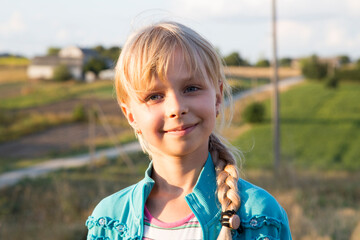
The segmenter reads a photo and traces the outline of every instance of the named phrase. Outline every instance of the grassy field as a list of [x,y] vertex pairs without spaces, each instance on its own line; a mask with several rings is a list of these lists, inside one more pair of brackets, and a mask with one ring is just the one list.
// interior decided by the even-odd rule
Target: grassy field
[[[31,83],[27,82],[19,83],[6,83],[0,84],[0,104],[0,108],[5,109],[10,109],[14,110],[38,106],[44,105],[73,98],[86,97],[92,96],[106,98],[113,98],[113,84],[109,81],[99,81],[92,84],[86,84],[72,81],[63,83],[51,82]],[[13,91],[12,95],[7,94],[8,91]]]
[[[249,78],[270,78],[273,74],[272,68],[254,67],[227,67],[225,70],[226,75],[230,76],[237,76]],[[279,78],[281,79],[289,77],[297,76],[301,75],[300,69],[291,68],[287,67],[279,67],[278,70]]]
[[[64,170],[34,180],[26,179],[14,187],[0,190],[0,238],[17,240],[24,239],[51,239],[56,240],[85,239],[86,233],[85,221],[95,206],[102,198],[136,182],[141,179],[148,163],[148,157],[140,153],[129,156],[135,161],[136,169],[133,173],[118,159],[100,159],[93,167],[89,166],[74,170]],[[262,170],[246,170],[244,178],[264,188],[275,196],[288,213],[293,239],[305,240],[309,239],[316,240],[349,240],[360,220],[360,208],[358,200],[360,196],[360,190],[358,184],[360,176],[352,173],[333,174],[317,172],[300,172],[290,174],[283,172],[277,179],[270,171]],[[18,231],[20,225],[22,230]]]
[[[281,114],[282,166],[279,177],[273,177],[272,168],[271,120],[269,94],[265,94],[247,100],[247,102],[254,100],[264,101],[267,111],[266,122],[257,125],[244,124],[241,118],[241,112],[246,102],[242,101],[235,105],[234,123],[227,131],[232,142],[244,152],[245,159],[243,177],[264,188],[276,197],[288,213],[293,239],[308,240],[355,240],[353,236],[360,227],[360,176],[359,172],[360,140],[360,84],[341,82],[338,89],[326,89],[321,82],[307,82],[281,94]],[[37,179],[26,179],[15,186],[0,190],[0,239],[85,239],[86,231],[84,224],[96,204],[104,197],[141,179],[148,163],[148,158],[139,152],[131,156],[136,165],[136,169],[133,173],[118,159],[99,159],[95,165],[72,170],[62,170]],[[12,118],[11,114],[37,106],[43,106],[73,98],[112,98],[112,82],[96,82],[92,84],[41,82],[33,84],[23,79],[24,72],[13,72],[17,77],[11,78],[9,68],[7,74],[9,80],[3,79],[0,73],[0,110],[4,111],[6,118]],[[37,125],[42,126],[44,119],[50,119],[50,114],[38,120],[33,114],[28,115],[14,115],[15,122],[27,129]],[[14,161],[0,158],[2,166],[13,168],[29,166],[44,159]],[[252,82],[238,83],[236,77],[231,84],[239,88],[252,86]],[[99,139],[98,146],[109,140]],[[34,123],[26,126],[27,117]]]
[[3,84],[10,84],[16,82],[26,82],[27,80],[26,70],[27,68],[23,66],[16,66],[12,67],[6,66],[0,66],[0,86],[3,86]]
[[30,60],[26,58],[20,57],[15,57],[12,56],[8,57],[0,57],[0,66],[7,66],[5,67],[14,66],[27,66],[30,62]]
[[[326,89],[323,84],[315,82],[309,82],[281,94],[280,100],[281,104],[280,112],[281,122],[281,142],[282,150],[281,154],[283,162],[287,167],[298,169],[335,170],[360,171],[360,162],[358,158],[360,155],[360,84],[354,83],[342,83],[338,89]],[[233,143],[245,152],[245,167],[265,168],[270,169],[273,163],[272,146],[272,127],[270,113],[271,113],[270,100],[265,101],[267,116],[264,123],[251,126],[251,130],[244,133],[234,139]],[[240,119],[236,115],[234,119]]]
[[72,116],[57,114],[39,114],[35,111],[26,111],[25,114],[23,110],[36,107],[43,106],[53,103],[60,102],[70,99],[88,98],[107,99],[113,98],[113,85],[111,81],[99,81],[92,84],[86,84],[73,81],[63,83],[50,81],[34,82],[26,80],[26,68],[22,67],[0,67],[0,136],[0,142],[4,142],[4,140],[12,140],[27,134],[43,130],[49,127],[61,124],[65,124],[73,121]]
[[[40,133],[49,129],[69,125],[67,124],[77,123],[74,113],[75,108],[81,101],[86,111],[95,104],[105,103],[104,108],[111,108],[105,111],[109,125],[124,126],[126,122],[126,128],[121,136],[116,136],[120,143],[128,142],[135,139],[125,120],[116,114],[120,112],[114,99],[113,90],[113,83],[110,81],[99,81],[89,84],[73,81],[66,82],[40,81],[28,81],[26,75],[26,67],[11,67],[0,66],[0,144],[17,140],[35,133]],[[74,147],[65,152],[51,152],[46,156],[34,159],[31,157],[17,159],[9,158],[5,158],[0,152],[0,172],[6,171],[28,166],[53,157],[65,156],[71,154],[87,152],[88,148],[85,142],[74,143]],[[97,137],[95,141],[98,148],[110,147],[114,146],[113,142],[108,138]],[[96,124],[101,125],[99,118]],[[110,107],[107,103],[113,103]],[[82,124],[87,125],[86,120]],[[62,136],[53,136],[58,137],[62,138]]]

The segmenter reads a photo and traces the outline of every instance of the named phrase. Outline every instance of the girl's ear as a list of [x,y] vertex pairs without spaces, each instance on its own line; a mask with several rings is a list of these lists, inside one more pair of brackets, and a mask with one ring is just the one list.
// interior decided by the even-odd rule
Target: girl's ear
[[121,103],[120,106],[122,110],[130,125],[135,129],[136,127],[136,122],[130,108],[127,104],[123,103]]
[[216,93],[216,108],[217,114],[219,113],[221,105],[223,98],[223,84],[222,81],[219,85],[219,91],[220,92]]

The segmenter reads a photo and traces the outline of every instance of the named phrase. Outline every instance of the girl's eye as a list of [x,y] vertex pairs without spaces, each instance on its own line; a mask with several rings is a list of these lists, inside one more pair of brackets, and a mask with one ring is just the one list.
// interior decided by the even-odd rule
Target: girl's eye
[[162,96],[159,94],[155,94],[148,96],[145,100],[146,102],[153,101],[157,101],[162,99]]
[[185,89],[185,93],[189,92],[193,92],[199,90],[199,88],[195,86],[190,86]]

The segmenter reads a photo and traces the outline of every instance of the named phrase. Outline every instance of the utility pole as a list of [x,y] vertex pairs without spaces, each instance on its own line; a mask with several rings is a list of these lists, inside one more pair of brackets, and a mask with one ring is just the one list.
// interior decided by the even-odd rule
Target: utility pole
[[273,139],[274,165],[275,174],[278,174],[279,169],[280,165],[280,130],[279,109],[278,76],[277,50],[276,26],[276,0],[272,0],[272,27],[273,49],[273,59],[272,63],[273,67],[273,78],[272,78],[274,90],[273,91],[273,102],[272,106],[273,116],[273,135],[274,139]]

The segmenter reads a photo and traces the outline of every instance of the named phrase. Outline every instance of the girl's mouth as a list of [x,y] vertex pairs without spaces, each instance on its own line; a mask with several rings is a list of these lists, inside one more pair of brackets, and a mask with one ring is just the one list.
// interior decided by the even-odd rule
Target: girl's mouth
[[189,124],[191,125],[186,125],[174,128],[170,130],[165,131],[165,133],[172,134],[170,135],[182,136],[186,135],[192,131],[197,125],[198,124]]

